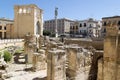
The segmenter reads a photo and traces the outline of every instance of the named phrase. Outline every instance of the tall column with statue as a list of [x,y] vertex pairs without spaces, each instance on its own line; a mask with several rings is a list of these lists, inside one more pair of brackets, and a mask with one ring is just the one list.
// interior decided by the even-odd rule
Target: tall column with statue
[[55,11],[55,37],[57,38],[58,37],[58,33],[57,24],[57,20],[58,12],[58,8],[56,6]]

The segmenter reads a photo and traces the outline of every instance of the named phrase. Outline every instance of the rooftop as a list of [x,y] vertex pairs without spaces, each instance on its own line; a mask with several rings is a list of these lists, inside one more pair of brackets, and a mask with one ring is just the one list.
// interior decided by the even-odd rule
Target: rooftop
[[[60,18],[56,20],[63,20],[74,21],[74,20],[67,18]],[[44,20],[47,21],[51,21],[56,19],[51,19],[49,20]]]
[[4,18],[0,18],[0,21],[8,21],[13,22],[15,21],[10,19]]
[[105,19],[116,18],[120,18],[120,16],[112,16],[110,17],[104,17],[101,19]]
[[43,11],[43,10],[38,7],[37,5],[33,4],[29,4],[25,5],[15,5],[15,7],[32,7],[37,8]]

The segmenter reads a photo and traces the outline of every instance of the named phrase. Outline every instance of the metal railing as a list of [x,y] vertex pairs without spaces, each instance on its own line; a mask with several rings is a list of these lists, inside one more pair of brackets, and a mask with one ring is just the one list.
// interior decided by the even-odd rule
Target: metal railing
[[0,44],[13,43],[17,42],[21,42],[25,39],[0,39]]

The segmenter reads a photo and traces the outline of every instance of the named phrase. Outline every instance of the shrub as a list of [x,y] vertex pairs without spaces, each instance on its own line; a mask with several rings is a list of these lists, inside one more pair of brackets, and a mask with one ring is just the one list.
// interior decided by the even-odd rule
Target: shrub
[[12,56],[10,53],[11,52],[5,51],[4,52],[4,56],[3,56],[5,61],[7,62],[11,60]]
[[43,35],[46,36],[50,36],[51,34],[51,32],[46,30],[43,30]]
[[25,52],[21,49],[17,49],[16,51],[15,49],[15,53],[21,53]]

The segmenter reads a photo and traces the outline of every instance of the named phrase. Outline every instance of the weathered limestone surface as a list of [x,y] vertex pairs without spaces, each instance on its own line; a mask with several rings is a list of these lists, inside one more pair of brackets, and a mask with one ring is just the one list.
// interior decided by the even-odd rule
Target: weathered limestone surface
[[32,65],[33,63],[33,69],[34,71],[41,70],[45,70],[47,66],[46,65],[46,61],[45,60],[46,58],[45,53],[34,53],[33,56],[33,60]]
[[67,45],[72,44],[76,44],[83,47],[93,46],[94,48],[99,50],[103,50],[104,46],[103,48],[104,44],[104,41],[94,41],[86,39],[82,40],[83,39],[73,39],[69,38],[71,39],[67,38],[69,39],[65,39],[65,44]]
[[24,38],[24,34],[25,35],[29,33],[33,35],[43,35],[43,17],[42,13],[43,15],[43,10],[39,8],[35,5],[33,4],[29,4],[31,5],[15,5],[14,10],[14,17],[15,15],[14,20],[14,38]]
[[115,75],[116,77],[116,64],[117,66],[116,61],[117,54],[116,50],[117,46],[116,45],[116,37],[114,36],[112,37],[108,37],[105,39],[104,46],[104,80],[116,80]]
[[[103,59],[103,63],[102,65],[99,61],[98,65],[98,69],[102,69],[104,70],[102,71],[99,70],[98,73],[98,80],[120,80],[120,53],[119,55],[120,49],[120,30],[119,32],[120,28],[120,16],[115,16],[113,17],[106,17],[102,19],[103,21],[103,27],[107,28],[106,29],[106,36],[104,42],[104,52]],[[103,64],[103,68],[102,66]]]
[[[98,64],[99,63],[99,59],[101,59],[103,57],[103,51],[96,51],[93,53],[93,57],[92,57],[92,64],[91,64],[90,72],[89,72],[89,77],[88,77],[88,80],[97,80],[97,74],[99,72],[98,69],[101,69],[101,66],[99,66],[100,64]],[[101,73],[99,73],[100,75]],[[101,71],[100,72],[101,72]]]
[[77,47],[73,46],[69,46],[68,48],[67,46],[67,57],[68,67],[66,71],[66,73],[67,77],[72,78],[74,80],[75,80],[77,69],[78,71],[78,62],[77,55],[78,49],[81,47],[75,46]]
[[27,61],[28,63],[32,63],[33,54],[36,50],[37,49],[36,44],[36,37],[32,35],[26,35],[25,38],[24,48],[24,52],[27,56]]
[[48,59],[47,62],[47,80],[66,80],[66,71],[65,67],[66,59],[65,51],[64,50],[56,49],[52,49],[54,50],[49,50],[47,58]]
[[102,58],[98,60],[98,71],[97,76],[97,80],[103,80],[103,58]]

